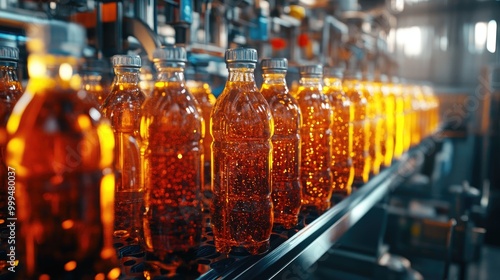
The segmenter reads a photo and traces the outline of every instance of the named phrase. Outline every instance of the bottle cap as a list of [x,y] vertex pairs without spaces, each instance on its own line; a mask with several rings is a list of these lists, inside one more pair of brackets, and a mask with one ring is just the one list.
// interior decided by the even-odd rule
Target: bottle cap
[[262,70],[285,70],[285,72],[288,68],[288,62],[286,58],[273,58],[269,59],[263,59],[261,62],[261,66]]
[[307,65],[305,66],[300,66],[299,69],[301,75],[316,75],[320,76],[323,75],[323,66],[321,65]]
[[153,62],[162,61],[177,63],[186,63],[187,61],[187,56],[186,49],[183,47],[179,47],[167,46],[165,47],[159,48],[154,51],[153,56]]
[[225,59],[226,63],[240,62],[247,63],[256,63],[258,59],[257,53],[257,49],[245,48],[237,48],[233,49],[228,49],[225,53]]
[[136,55],[115,55],[111,58],[112,64],[113,66],[118,67],[135,67],[140,68],[141,66],[141,60],[140,56]]
[[324,77],[338,78],[341,79],[343,78],[343,73],[344,69],[340,67],[324,67],[323,73]]
[[18,61],[19,59],[19,51],[18,49],[14,47],[4,46],[0,46],[0,60],[5,60]]
[[82,51],[86,43],[86,35],[85,30],[82,26],[72,23],[57,21],[51,21],[45,24],[33,24],[28,27],[27,31],[27,35],[29,39],[27,43],[27,48],[30,53],[45,53],[57,55],[80,57],[82,55]]

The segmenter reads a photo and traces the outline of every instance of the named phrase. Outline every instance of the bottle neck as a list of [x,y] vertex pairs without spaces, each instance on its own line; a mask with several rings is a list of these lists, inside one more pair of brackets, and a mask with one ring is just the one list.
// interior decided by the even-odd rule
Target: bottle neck
[[115,74],[115,83],[124,84],[132,84],[137,85],[140,81],[140,68],[136,67],[116,67],[114,68]]
[[17,63],[14,62],[0,61],[0,80],[2,80],[6,82],[18,81],[16,70],[17,70]]
[[361,91],[361,84],[360,80],[353,78],[345,78],[342,83],[344,88],[353,91]]
[[310,87],[317,87],[322,88],[322,79],[321,75],[302,75],[299,82],[301,86]]
[[273,85],[281,85],[286,84],[286,73],[270,71],[271,72],[265,72],[263,75],[263,82],[264,84]]
[[185,84],[185,80],[184,69],[183,67],[175,66],[168,65],[156,64],[157,72],[158,70],[157,82],[167,82],[171,83],[173,82],[178,83]]
[[233,67],[229,66],[229,74],[228,81],[231,82],[254,82],[255,84],[254,67],[255,65],[253,64],[253,67],[248,67],[252,65],[244,65],[247,67]]
[[88,74],[84,74],[82,77],[83,83],[88,84],[100,84],[102,79],[102,78],[99,74],[95,73],[92,73]]
[[334,77],[325,77],[324,80],[324,85],[332,89],[337,90],[342,90],[342,80],[338,78]]

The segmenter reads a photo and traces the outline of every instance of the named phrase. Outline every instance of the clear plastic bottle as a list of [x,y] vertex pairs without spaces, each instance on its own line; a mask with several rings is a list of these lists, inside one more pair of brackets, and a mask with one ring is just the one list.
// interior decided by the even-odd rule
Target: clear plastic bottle
[[211,132],[214,140],[212,144],[212,156],[213,160],[212,175],[213,202],[211,211],[216,250],[225,253],[229,252],[233,246],[237,250],[245,249],[252,254],[265,253],[270,247],[269,239],[272,231],[273,221],[273,207],[271,197],[272,138],[274,131],[274,125],[271,111],[267,102],[256,86],[254,72],[257,60],[257,53],[256,49],[239,48],[226,50],[225,58],[229,72],[228,80],[222,93],[218,98],[211,115]]
[[77,93],[81,90],[81,78],[75,74],[85,38],[85,30],[79,26],[71,23],[54,22],[49,24],[32,26],[28,32],[28,49],[30,53],[28,60],[28,70],[30,78],[26,91],[15,107],[7,126],[10,139],[7,148],[7,165],[16,178],[15,190],[17,218],[16,253],[19,257],[19,265],[16,269],[18,279],[117,279],[120,274],[113,245],[113,231],[114,181],[113,156],[114,140],[111,126],[96,109],[84,102]]
[[395,104],[394,117],[395,121],[394,126],[395,139],[394,152],[394,159],[399,159],[404,152],[404,137],[405,132],[404,128],[405,124],[404,105],[404,100],[402,92],[402,87],[397,77],[391,77],[389,85],[390,98],[395,100]]
[[140,128],[141,138],[141,152],[144,156],[145,207],[144,232],[147,250],[158,259],[164,260],[168,253],[186,251],[198,246],[201,236],[202,223],[200,193],[203,183],[203,149],[202,142],[204,127],[203,119],[198,111],[195,99],[189,92],[185,84],[184,71],[187,60],[186,50],[181,47],[166,47],[155,50],[153,56],[156,69],[158,74],[152,96],[146,100],[143,106],[143,115]]
[[301,66],[299,69],[301,77],[297,95],[297,99],[303,118],[303,124],[301,130],[301,137],[302,141],[301,152],[301,177],[303,190],[302,194],[302,205],[305,207],[311,207],[315,208],[321,213],[329,208],[333,189],[332,188],[333,177],[331,169],[332,143],[332,134],[333,112],[328,97],[324,94],[322,85],[323,69],[322,65],[311,65],[309,66]]
[[404,121],[403,129],[404,133],[403,140],[403,152],[408,151],[411,146],[412,141],[412,137],[416,137],[413,135],[415,123],[415,118],[413,108],[413,96],[412,92],[411,87],[406,81],[403,81],[401,86],[402,88],[403,109]]
[[17,64],[19,57],[19,52],[17,48],[5,46],[0,46],[0,169],[0,225],[1,225],[7,222],[8,204],[8,169],[5,163],[5,152],[7,141],[7,133],[6,128],[8,120],[17,101],[23,93],[22,87],[17,77]]
[[345,72],[343,83],[344,91],[350,100],[354,107],[353,138],[353,149],[352,158],[355,171],[353,186],[359,187],[368,181],[371,168],[371,159],[369,151],[370,142],[368,138],[370,134],[370,128],[368,120],[368,104],[363,92],[360,80],[361,80],[361,73],[353,70],[349,70]]
[[142,236],[142,221],[143,193],[141,160],[138,143],[140,139],[140,122],[142,114],[141,107],[146,99],[139,86],[139,73],[141,65],[141,57],[134,55],[116,55],[111,58],[115,74],[115,78],[110,91],[101,108],[102,114],[111,121],[115,139],[115,168],[118,175],[115,182],[115,225],[114,232],[116,237],[131,237],[137,240]]
[[433,88],[429,85],[425,85],[422,87],[422,91],[426,104],[427,104],[428,126],[427,130],[426,131],[426,136],[433,134],[431,133],[435,133],[438,128],[439,122],[439,101],[434,92]]
[[349,99],[343,89],[342,82],[343,74],[341,68],[326,67],[324,70],[324,86],[323,91],[328,98],[332,107],[334,119],[332,123],[332,133],[333,137],[332,148],[332,165],[331,169],[333,174],[333,194],[348,195],[351,193],[352,184],[354,180],[354,168],[352,163],[353,139],[354,106]]
[[391,94],[387,76],[381,75],[380,79],[376,82],[379,89],[380,99],[384,101],[381,102],[382,121],[381,146],[382,154],[384,157],[382,162],[382,166],[387,167],[391,165],[393,158],[394,153],[395,135],[395,107],[396,105],[395,96]]
[[96,108],[100,109],[109,91],[103,84],[102,75],[106,66],[105,61],[92,58],[87,58],[82,67],[81,75],[82,77],[82,87],[88,95],[88,102],[96,104]]
[[272,185],[272,196],[274,211],[274,224],[280,224],[287,228],[291,228],[297,225],[301,203],[302,187],[300,179],[300,155],[301,151],[300,130],[302,121],[300,109],[295,99],[289,93],[285,78],[288,66],[288,61],[284,58],[263,59],[261,63],[263,75],[263,83],[261,89],[261,93],[267,101],[272,112],[275,126],[274,130],[274,134],[272,138],[273,150]]
[[370,142],[369,145],[369,152],[371,165],[370,170],[370,174],[376,175],[380,172],[381,158],[382,160],[380,143],[381,133],[380,127],[381,123],[380,113],[381,111],[381,100],[379,100],[378,90],[375,84],[372,80],[369,74],[365,73],[361,83],[363,93],[367,101],[367,120],[369,124],[369,134],[368,138]]
[[212,93],[211,86],[205,81],[205,77],[209,74],[202,75],[204,74],[198,72],[195,76],[195,80],[187,80],[187,86],[189,91],[197,101],[199,110],[203,118],[205,130],[203,140],[204,162],[204,185],[202,189],[204,196],[204,206],[208,209],[212,195],[211,194],[211,188],[210,184],[211,180],[210,176],[211,172],[211,151],[212,137],[209,131],[210,129],[210,115],[216,100],[216,98]]

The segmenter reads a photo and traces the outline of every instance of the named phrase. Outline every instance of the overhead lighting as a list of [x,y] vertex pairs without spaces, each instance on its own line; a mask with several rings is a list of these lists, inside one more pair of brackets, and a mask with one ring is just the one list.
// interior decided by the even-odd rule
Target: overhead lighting
[[478,22],[475,24],[474,33],[474,41],[476,52],[479,53],[483,52],[487,40],[488,32],[488,26],[486,22]]
[[495,20],[491,20],[488,22],[487,29],[487,39],[486,46],[487,50],[491,53],[495,53],[496,49],[496,40],[497,28],[497,24]]

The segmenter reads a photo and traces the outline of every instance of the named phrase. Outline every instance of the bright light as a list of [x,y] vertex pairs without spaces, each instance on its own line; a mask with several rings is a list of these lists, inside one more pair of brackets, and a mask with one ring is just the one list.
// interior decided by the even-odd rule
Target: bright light
[[388,50],[390,53],[394,53],[395,49],[396,39],[396,33],[394,29],[392,27],[387,36],[387,44]]
[[440,43],[440,48],[442,51],[446,51],[447,49],[448,43],[448,39],[446,35],[442,36],[440,38],[439,45]]
[[402,12],[404,9],[404,0],[392,0],[391,2],[391,6],[394,11],[398,12]]
[[396,33],[396,41],[399,46],[403,48],[404,54],[409,57],[413,56],[417,56],[421,54],[422,50],[422,31],[421,27],[409,27],[405,28],[399,28]]
[[62,63],[59,68],[59,75],[61,79],[65,81],[69,81],[73,75],[73,68],[70,64],[66,63]]
[[478,53],[482,52],[485,46],[487,38],[487,32],[488,27],[486,23],[484,22],[478,22],[475,24],[474,35],[474,42],[475,48]]
[[495,20],[492,20],[488,22],[487,29],[487,41],[486,46],[487,50],[491,53],[495,53],[496,49],[496,40],[497,28],[497,24]]

